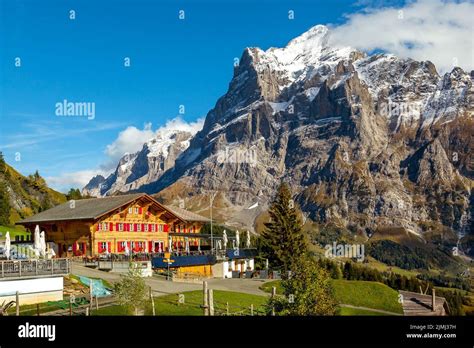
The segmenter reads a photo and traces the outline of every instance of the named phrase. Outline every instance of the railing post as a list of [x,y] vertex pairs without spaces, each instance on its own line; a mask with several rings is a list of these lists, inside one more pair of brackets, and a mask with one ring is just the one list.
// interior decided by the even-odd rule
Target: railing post
[[213,289],[208,289],[208,293],[209,309],[209,316],[214,316],[214,306],[213,293]]
[[204,316],[208,316],[209,314],[209,309],[208,294],[208,290],[207,281],[204,281],[203,284],[203,302]]
[[2,261],[1,263],[0,261],[1,265],[1,275],[3,279],[4,277],[4,262]]
[[19,277],[21,277],[21,271],[22,265],[22,261],[21,260],[17,262],[19,262]]
[[54,261],[55,260],[51,259],[51,275],[54,275]]
[[19,295],[19,291],[16,291],[16,316],[19,316],[20,310]]
[[35,262],[35,274],[38,275],[38,261],[37,260],[33,261]]

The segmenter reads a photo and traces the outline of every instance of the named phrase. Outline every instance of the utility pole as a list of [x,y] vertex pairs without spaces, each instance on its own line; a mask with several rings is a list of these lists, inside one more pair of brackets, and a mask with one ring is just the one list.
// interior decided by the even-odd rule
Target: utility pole
[[213,218],[212,214],[213,208],[213,202],[218,192],[216,191],[217,192],[212,192],[210,198],[210,207],[211,231],[211,254],[214,254],[214,250],[213,233]]

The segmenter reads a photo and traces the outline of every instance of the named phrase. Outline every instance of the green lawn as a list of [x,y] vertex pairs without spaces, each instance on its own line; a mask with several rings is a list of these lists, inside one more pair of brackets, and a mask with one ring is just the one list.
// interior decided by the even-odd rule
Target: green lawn
[[340,303],[383,310],[403,314],[402,305],[398,302],[398,292],[382,283],[369,281],[333,280],[333,285],[336,297]]
[[[255,315],[264,313],[264,305],[268,297],[227,291],[214,290],[214,306],[216,315],[222,315],[226,313],[226,302],[229,302],[229,314],[241,314],[250,315],[250,305],[253,304]],[[201,307],[203,301],[202,296],[202,291],[198,291],[184,292],[184,304],[178,304],[178,294],[169,295],[158,297],[154,299],[155,307],[155,314],[161,316],[199,316],[203,315],[203,310]],[[127,315],[131,312],[116,304],[115,306],[106,307],[93,311],[91,315]],[[145,315],[151,315],[152,312],[151,305],[148,305],[145,311]]]
[[276,287],[276,290],[277,294],[283,294],[283,290],[281,286],[281,281],[279,280],[275,280],[273,281],[267,282],[260,286],[259,288],[264,291],[270,293],[271,293],[272,289],[272,287]]
[[343,316],[385,316],[386,314],[361,309],[344,307],[340,307],[338,310],[338,315]]
[[[402,305],[398,302],[398,292],[382,283],[369,281],[332,280],[336,298],[339,303],[362,307],[372,308],[403,314]],[[277,290],[277,294],[282,294],[282,288],[279,280],[274,281],[263,284],[260,288],[267,292],[271,292],[271,287],[276,286]],[[354,309],[342,308],[341,311],[342,315],[349,315],[350,311],[355,311]]]
[[0,226],[0,233],[2,233],[2,235],[0,238],[0,239],[4,239],[5,237],[6,232],[9,231],[11,240],[15,240],[15,236],[19,236],[21,235],[26,236],[30,234],[23,229],[25,228],[19,227],[9,227],[1,225]]

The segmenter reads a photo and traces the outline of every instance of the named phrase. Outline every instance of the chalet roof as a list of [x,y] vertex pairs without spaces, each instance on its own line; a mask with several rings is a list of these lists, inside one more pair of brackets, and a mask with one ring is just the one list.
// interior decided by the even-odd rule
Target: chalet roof
[[200,215],[186,210],[181,208],[167,205],[163,205],[166,209],[170,211],[181,219],[185,221],[208,222],[210,222],[210,218],[204,217]]
[[[193,213],[180,209],[180,215],[187,217],[184,219],[172,210],[158,202],[150,196],[144,193],[137,193],[133,194],[105,197],[103,198],[95,198],[76,200],[73,208],[70,201],[62,204],[19,221],[17,224],[24,224],[46,222],[74,220],[93,220],[97,219],[103,215],[121,207],[138,199],[144,199],[153,203],[165,210],[167,215],[186,221],[202,221],[203,217]],[[194,216],[198,220],[192,220]]]
[[443,314],[443,308],[448,306],[446,299],[443,297],[435,296],[435,311],[432,311],[432,295],[426,295],[414,292],[404,291],[400,290],[399,293],[403,296],[403,300],[402,304],[403,310],[405,316],[424,316],[429,315],[434,316],[438,316]]

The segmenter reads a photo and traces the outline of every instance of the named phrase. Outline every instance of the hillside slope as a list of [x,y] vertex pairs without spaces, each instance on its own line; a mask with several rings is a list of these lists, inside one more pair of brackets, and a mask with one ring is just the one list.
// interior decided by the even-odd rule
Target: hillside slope
[[21,219],[52,207],[66,201],[65,195],[54,190],[48,187],[44,179],[37,173],[25,177],[9,165],[5,163],[2,156],[0,156],[0,200],[4,201],[8,201],[9,209],[8,221],[4,221],[4,224],[12,225]]

